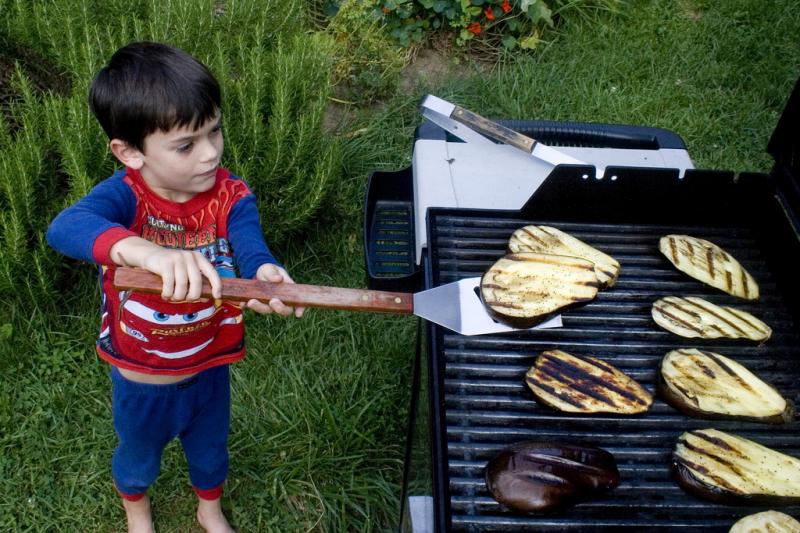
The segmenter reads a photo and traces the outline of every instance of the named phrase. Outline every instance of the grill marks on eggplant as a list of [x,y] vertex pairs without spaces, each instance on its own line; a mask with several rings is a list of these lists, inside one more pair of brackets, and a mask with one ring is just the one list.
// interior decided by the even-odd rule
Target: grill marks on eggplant
[[[595,298],[597,290],[615,284],[620,266],[613,258],[556,229],[546,226],[527,226],[516,231],[509,242],[509,253],[483,275],[480,294],[492,317],[518,327],[530,327],[558,309]],[[673,465],[682,488],[696,495],[724,503],[800,502],[800,460],[737,436],[706,428],[681,434],[673,452]],[[666,401],[689,415],[704,418],[746,419],[774,423],[792,422],[795,408],[772,387],[742,365],[722,355],[703,350],[683,349],[670,352],[662,360],[658,391]],[[530,442],[510,447],[491,460],[486,468],[486,485],[497,501],[521,512],[544,511],[588,494],[604,480],[606,489],[617,485],[619,476],[612,456],[603,450],[585,447],[608,455],[601,466],[593,463],[602,456],[580,453],[575,446]],[[539,402],[564,412],[633,414],[647,411],[654,400],[647,390],[613,366],[592,357],[578,357],[559,350],[544,351],[526,374],[525,381]],[[700,298],[668,296],[655,302],[651,311],[654,321],[670,332],[686,337],[768,340],[772,328],[750,314],[734,308],[718,306]],[[684,235],[667,235],[660,240],[659,249],[680,271],[732,295],[751,300],[759,298],[758,284],[734,257],[711,242]]]
[[592,262],[581,258],[534,253],[517,253],[507,255],[493,264],[482,277],[480,291],[482,300],[490,315],[502,322],[521,328],[531,327],[544,319],[548,315],[562,308],[591,300],[596,296],[599,284]]
[[659,249],[663,255],[669,259],[677,269],[702,282],[735,296],[751,300],[759,299],[759,287],[754,279],[735,258],[715,244],[709,241],[686,235],[677,235],[673,234],[662,237],[659,242]]
[[723,337],[736,339],[745,338],[756,341],[766,341],[771,336],[772,330],[768,325],[746,312],[729,307],[721,307],[697,297],[689,297],[683,298],[671,296],[657,300],[653,305],[651,312],[653,318],[658,325],[671,332],[684,337],[713,339]]
[[526,374],[526,383],[537,399],[546,405],[565,412],[634,414],[647,411],[652,403],[653,399],[651,394],[633,379],[611,365],[592,357],[580,357],[558,350],[544,351]]
[[696,349],[681,349],[669,352],[661,362],[658,391],[667,403],[689,415],[704,418],[724,418],[737,419],[744,418],[760,422],[779,423],[792,422],[795,408],[773,387],[760,379],[741,364],[720,354]]
[[681,487],[699,496],[725,503],[756,503],[800,501],[800,460],[773,450],[744,438],[713,429],[705,429],[686,432],[679,437],[673,456],[673,462]]
[[554,442],[527,441],[512,445],[502,451],[488,462],[485,472],[486,485],[495,500],[517,511],[526,512],[546,511],[580,499],[586,499],[595,493],[615,488],[619,483],[619,473],[613,457],[609,452],[598,448]]
[[800,523],[792,517],[784,513],[772,510],[749,515],[744,517],[735,523],[731,528],[728,533],[796,533],[800,532]]
[[591,261],[602,289],[612,287],[619,275],[620,267],[619,262],[610,256],[574,237],[554,227],[529,225],[515,231],[509,240],[508,249],[510,253],[528,252],[578,257]]

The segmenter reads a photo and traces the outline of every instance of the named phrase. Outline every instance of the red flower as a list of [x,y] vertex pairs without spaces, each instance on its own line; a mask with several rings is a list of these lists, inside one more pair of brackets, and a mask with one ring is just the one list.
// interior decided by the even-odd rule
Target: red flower
[[491,21],[495,19],[492,8],[489,6],[487,6],[484,11],[484,13],[486,17],[489,21]]
[[481,33],[481,27],[479,23],[477,22],[472,22],[467,28],[467,30],[475,35],[477,35]]
[[503,10],[504,13],[509,13],[507,12],[511,11],[512,7],[509,2],[509,0],[503,0],[499,7]]

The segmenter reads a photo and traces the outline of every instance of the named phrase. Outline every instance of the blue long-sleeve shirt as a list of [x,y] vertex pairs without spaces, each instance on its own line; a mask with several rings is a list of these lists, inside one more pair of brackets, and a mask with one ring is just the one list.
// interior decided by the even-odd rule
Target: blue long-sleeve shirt
[[194,250],[202,253],[223,277],[234,277],[238,268],[241,277],[253,278],[260,266],[266,263],[279,264],[268,248],[262,233],[254,195],[243,181],[223,168],[218,170],[214,187],[182,203],[172,202],[157,195],[150,189],[136,170],[128,168],[117,172],[93,188],[88,195],[63,211],[52,222],[47,233],[48,244],[63,254],[100,265],[103,297],[101,331],[97,345],[99,356],[117,366],[141,372],[157,374],[186,374],[237,360],[244,356],[243,323],[241,309],[227,302],[220,304],[204,301],[175,303],[161,299],[159,295],[120,292],[113,287],[113,277],[116,266],[110,258],[110,250],[116,242],[131,236],[137,236],[167,248]]
[[[137,215],[137,206],[142,202],[131,184],[142,179],[134,171],[121,169],[93,188],[88,195],[63,211],[52,221],[47,233],[47,241],[56,250],[70,257],[100,264],[110,264],[109,251],[116,242],[128,236],[141,236],[131,229]],[[236,199],[227,216],[228,240],[233,251],[242,278],[254,278],[257,268],[266,263],[279,264],[267,246],[262,233],[255,198],[243,181],[225,170],[221,170],[222,180],[218,174],[218,181],[236,180],[247,193]],[[188,211],[210,197],[208,192],[197,196],[183,205],[162,199],[157,203],[172,204],[180,211]],[[192,204],[188,209],[177,207]],[[209,193],[220,188],[216,186]]]

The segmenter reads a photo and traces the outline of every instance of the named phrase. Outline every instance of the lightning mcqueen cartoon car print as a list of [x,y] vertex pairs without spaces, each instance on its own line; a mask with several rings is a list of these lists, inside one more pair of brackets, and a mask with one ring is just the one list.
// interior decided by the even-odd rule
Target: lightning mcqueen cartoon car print
[[103,337],[110,334],[115,354],[106,354],[113,357],[121,352],[125,354],[126,366],[133,369],[156,368],[170,368],[176,370],[193,370],[209,367],[208,360],[219,355],[233,355],[242,350],[243,320],[241,310],[232,304],[207,301],[176,303],[165,302],[159,295],[144,294],[125,291],[115,294],[119,299],[116,321],[104,314]]

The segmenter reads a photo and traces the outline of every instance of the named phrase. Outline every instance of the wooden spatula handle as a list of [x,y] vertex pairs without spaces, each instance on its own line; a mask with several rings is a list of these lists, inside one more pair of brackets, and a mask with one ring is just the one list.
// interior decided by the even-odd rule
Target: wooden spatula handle
[[[222,278],[222,299],[234,301],[246,301],[253,299],[268,301],[273,298],[279,298],[285,305],[369,312],[404,314],[413,314],[413,294],[309,285],[280,283],[234,278]],[[117,290],[129,290],[160,294],[162,290],[162,280],[159,276],[143,269],[124,267],[118,267],[115,272],[114,285]],[[211,286],[207,279],[203,279],[202,297],[211,298]]]

